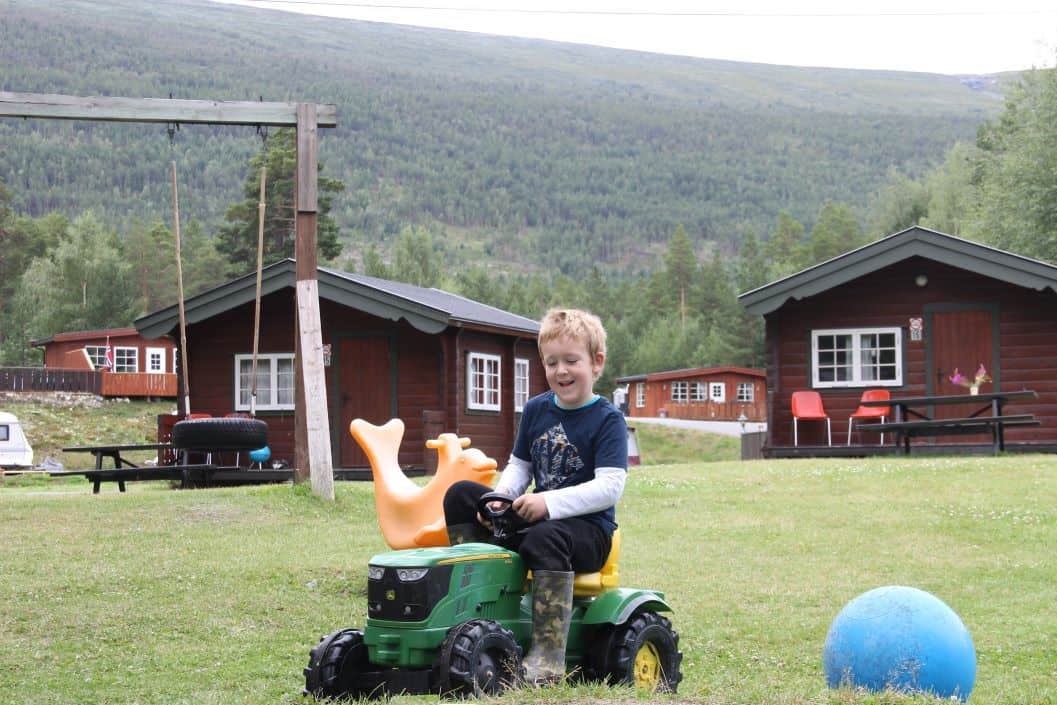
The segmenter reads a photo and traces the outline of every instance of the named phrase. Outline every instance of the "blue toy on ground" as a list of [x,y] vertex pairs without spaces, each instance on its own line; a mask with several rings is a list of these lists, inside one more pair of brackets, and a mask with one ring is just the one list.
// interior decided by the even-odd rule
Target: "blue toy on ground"
[[264,445],[264,447],[249,451],[249,457],[252,463],[256,464],[258,469],[262,469],[262,464],[270,459],[271,455],[270,447]]
[[965,702],[971,692],[976,678],[976,654],[971,636],[959,616],[941,600],[929,593],[912,587],[886,586],[863,593],[847,604],[835,618],[826,637],[823,658],[826,681],[829,687],[851,686],[874,691],[889,689],[904,692],[926,692],[942,698],[956,697]]

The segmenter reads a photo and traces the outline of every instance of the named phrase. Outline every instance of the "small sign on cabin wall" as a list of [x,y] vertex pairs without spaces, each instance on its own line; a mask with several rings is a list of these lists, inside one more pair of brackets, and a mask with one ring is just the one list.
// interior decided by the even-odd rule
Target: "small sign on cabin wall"
[[909,319],[909,323],[910,341],[921,341],[923,338],[923,319],[920,317],[913,317]]
[[324,367],[331,367],[332,353],[332,344],[323,344],[322,348]]

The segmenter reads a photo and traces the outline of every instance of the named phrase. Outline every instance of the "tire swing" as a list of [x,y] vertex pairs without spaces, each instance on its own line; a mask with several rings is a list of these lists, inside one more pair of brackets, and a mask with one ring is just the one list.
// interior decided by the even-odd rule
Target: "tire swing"
[[[176,159],[173,154],[171,165],[171,182],[178,295],[178,302],[184,409],[185,419],[174,424],[171,434],[172,447],[178,451],[195,451],[207,453],[207,463],[211,461],[212,451],[255,451],[261,458],[261,451],[267,448],[268,427],[265,422],[255,418],[256,378],[259,331],[263,237],[264,198],[266,177],[266,168],[262,163],[261,176],[261,196],[258,210],[260,222],[258,240],[256,304],[252,368],[251,417],[196,417],[192,414],[190,402],[186,326],[182,264],[180,217]],[[178,124],[169,124],[170,151],[174,152],[175,133],[179,130]],[[257,128],[264,138],[266,133]]]

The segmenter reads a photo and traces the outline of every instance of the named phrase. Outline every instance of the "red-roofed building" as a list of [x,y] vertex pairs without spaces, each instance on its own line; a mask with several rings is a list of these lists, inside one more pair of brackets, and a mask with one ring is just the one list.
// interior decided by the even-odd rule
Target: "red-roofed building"
[[[98,370],[101,374],[101,395],[106,396],[135,397],[174,397],[178,394],[176,370],[177,358],[175,341],[168,335],[154,339],[144,338],[134,327],[128,327],[59,333],[47,338],[30,341],[30,347],[43,349],[45,370],[76,370],[89,372]],[[106,348],[111,347],[112,368],[108,366]]]
[[761,370],[730,366],[685,369],[621,377],[616,380],[618,384],[628,385],[627,400],[629,417],[663,417],[698,420],[721,421],[739,421],[743,414],[746,421],[757,422],[766,421],[766,395],[765,372]]

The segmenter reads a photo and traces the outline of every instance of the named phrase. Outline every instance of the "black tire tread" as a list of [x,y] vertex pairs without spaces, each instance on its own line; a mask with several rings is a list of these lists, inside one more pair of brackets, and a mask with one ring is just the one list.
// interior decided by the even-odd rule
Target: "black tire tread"
[[360,696],[354,685],[356,677],[367,666],[367,654],[362,632],[354,629],[341,629],[321,638],[318,644],[310,652],[308,665],[303,671],[306,680],[305,693],[317,698],[343,698]]
[[254,450],[262,448],[267,445],[268,426],[264,421],[257,419],[220,417],[216,418],[187,419],[176,423],[172,429],[172,443],[174,448],[182,450],[216,451],[227,450],[231,451]]
[[502,689],[502,685],[495,689],[482,689],[474,680],[472,657],[475,646],[485,641],[500,642],[510,650],[513,662],[504,679],[511,685],[520,671],[521,647],[516,643],[512,631],[491,620],[479,619],[465,622],[454,627],[449,631],[439,650],[435,676],[435,681],[442,695],[466,696],[497,695]]
[[631,685],[634,681],[634,662],[636,653],[643,638],[652,639],[661,652],[663,679],[660,689],[666,692],[675,693],[682,678],[681,668],[682,652],[678,649],[679,635],[672,627],[670,620],[654,611],[636,612],[628,621],[621,625],[611,625],[599,631],[587,671],[588,678],[618,685]]

